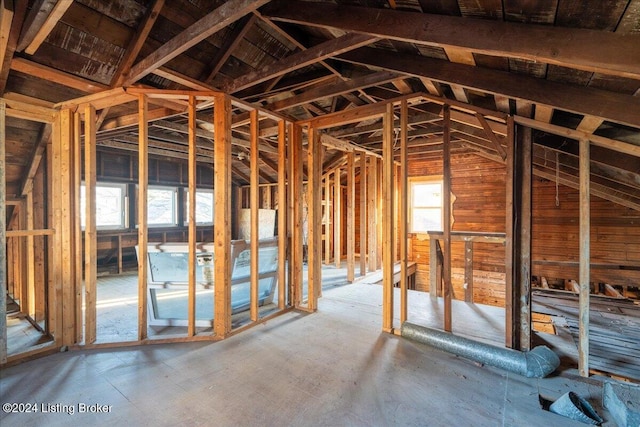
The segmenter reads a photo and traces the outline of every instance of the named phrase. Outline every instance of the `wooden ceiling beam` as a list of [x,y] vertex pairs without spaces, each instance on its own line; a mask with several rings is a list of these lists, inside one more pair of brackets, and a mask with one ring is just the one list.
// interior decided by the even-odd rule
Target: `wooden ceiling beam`
[[95,93],[108,90],[109,86],[98,83],[49,67],[21,58],[16,57],[11,62],[11,69],[38,78],[76,89],[86,93]]
[[24,49],[25,53],[32,55],[35,53],[60,20],[64,15],[73,2],[72,0],[66,1],[58,0],[51,11],[47,15],[44,21],[37,30],[33,38]]
[[32,5],[32,6],[24,21],[16,49],[18,51],[24,51],[35,38],[39,30],[44,24],[58,2],[57,0],[36,0]]
[[213,11],[202,18],[160,47],[148,56],[132,67],[124,84],[134,83],[168,62],[217,32],[268,2],[270,0],[231,0],[224,3]]
[[408,74],[418,77],[423,77],[441,82],[458,84],[476,90],[506,96],[510,98],[532,102],[536,104],[580,114],[596,116],[610,121],[640,128],[640,104],[634,96],[587,87],[574,86],[523,75],[454,63],[447,61],[425,57],[419,57],[370,48],[361,48],[354,51],[343,54],[335,58],[345,61]]
[[275,20],[324,28],[335,28],[379,37],[432,46],[463,49],[475,53],[528,60],[629,78],[640,79],[640,35],[615,33],[603,31],[542,25],[527,24],[412,12],[288,0],[284,1],[279,0],[272,2],[261,10],[263,15]]
[[165,0],[154,0],[153,4],[148,8],[142,21],[128,45],[127,49],[117,69],[112,78],[111,83],[112,87],[120,86],[124,83],[125,77],[130,71],[133,64],[144,44],[164,5]]
[[231,94],[271,79],[277,77],[281,76],[290,72],[316,63],[320,61],[369,44],[374,42],[378,39],[367,35],[353,34],[347,34],[343,36],[321,43],[306,50],[295,53],[255,71],[246,74],[223,86],[223,91]]
[[2,65],[4,57],[8,47],[14,13],[13,1],[9,0],[0,0],[0,65]]
[[206,84],[210,84],[216,76],[222,67],[240,43],[248,31],[253,25],[257,19],[256,15],[252,13],[245,16],[238,21],[235,26],[232,34],[228,35],[212,61],[210,67],[211,69],[204,81]]
[[[10,66],[16,49],[24,19],[26,14],[27,2],[18,2],[17,7],[12,8],[13,1],[8,0],[2,0],[2,9],[3,17],[2,22],[1,37],[7,37],[5,42],[4,38],[0,40],[4,47],[4,53],[0,58],[0,97],[4,93],[10,70]],[[9,26],[5,28],[5,22],[11,12],[12,18]]]
[[279,111],[322,99],[342,95],[365,88],[390,82],[398,78],[398,73],[383,71],[370,74],[347,81],[327,84],[309,89],[299,94],[267,104],[265,108],[275,111]]

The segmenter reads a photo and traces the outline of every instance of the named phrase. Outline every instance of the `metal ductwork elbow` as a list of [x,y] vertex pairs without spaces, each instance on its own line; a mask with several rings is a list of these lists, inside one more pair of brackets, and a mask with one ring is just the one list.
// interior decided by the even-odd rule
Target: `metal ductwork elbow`
[[500,368],[530,378],[544,378],[560,366],[560,360],[556,353],[545,346],[538,346],[528,352],[523,352],[482,343],[445,332],[430,328],[413,324],[408,322],[404,322],[401,331],[402,336],[463,357],[488,365]]

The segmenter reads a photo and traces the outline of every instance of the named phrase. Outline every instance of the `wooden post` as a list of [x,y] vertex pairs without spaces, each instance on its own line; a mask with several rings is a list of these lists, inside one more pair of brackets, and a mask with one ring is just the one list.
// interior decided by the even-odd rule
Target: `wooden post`
[[73,115],[73,142],[72,151],[73,173],[72,190],[71,190],[73,206],[71,210],[72,220],[72,231],[74,242],[74,250],[73,257],[74,269],[73,273],[75,280],[75,321],[74,319],[75,338],[74,342],[79,343],[83,341],[84,327],[83,329],[84,315],[82,308],[84,296],[82,287],[83,269],[84,268],[82,260],[83,254],[83,241],[80,210],[80,196],[82,177],[82,148],[81,139],[82,131],[81,114],[77,110]]
[[250,280],[250,317],[253,322],[258,321],[258,309],[259,261],[258,257],[259,245],[259,169],[258,160],[259,162],[259,137],[259,133],[258,110],[253,109],[250,113],[250,194],[251,238],[250,249],[251,253],[250,264],[251,279]]
[[196,335],[196,288],[197,284],[196,269],[197,260],[196,253],[197,233],[196,210],[197,172],[197,162],[196,158],[197,146],[197,136],[196,107],[197,101],[195,96],[189,96],[188,113],[188,203],[189,208],[187,213],[188,221],[188,243],[189,253],[188,257],[189,261],[188,272],[188,319],[187,336],[191,337]]
[[56,120],[52,124],[52,143],[47,157],[48,161],[48,174],[51,178],[48,196],[51,208],[49,215],[49,224],[56,230],[49,247],[49,266],[50,270],[48,300],[49,313],[48,315],[47,330],[54,338],[56,346],[62,346],[62,334],[63,327],[62,308],[62,255],[60,249],[62,236],[60,228],[61,214],[61,207],[62,177],[60,172],[61,152],[61,113],[57,114]]
[[7,265],[5,260],[7,260],[6,221],[6,154],[5,150],[6,132],[6,104],[4,100],[0,99],[0,260],[4,260],[0,264],[0,363],[4,364],[7,360],[7,332],[6,309],[7,271]]
[[334,173],[334,216],[333,214],[334,222],[334,236],[333,240],[334,250],[334,260],[336,268],[340,268],[341,264],[342,240],[341,241],[342,221],[341,222],[342,216],[341,208],[342,196],[340,178],[341,172],[339,168],[337,168]]
[[[27,269],[26,271],[27,295],[28,315],[35,321],[36,304],[35,275],[35,257],[34,236],[30,235],[26,237],[26,257]],[[34,220],[33,187],[27,192],[25,200],[26,230],[34,230]]]
[[138,250],[138,340],[141,341],[146,339],[148,335],[147,326],[147,291],[148,283],[147,273],[148,255],[147,251],[148,239],[147,211],[148,193],[148,122],[147,118],[148,106],[148,100],[146,95],[140,94],[138,98],[138,133],[139,131],[138,153]]
[[355,278],[355,154],[350,151],[347,155],[347,229],[347,281],[352,283]]
[[85,108],[84,114],[85,122],[84,132],[85,138],[84,152],[85,164],[84,180],[85,184],[85,229],[84,234],[85,248],[85,268],[84,272],[85,280],[85,343],[90,344],[95,343],[97,336],[96,328],[97,268],[97,236],[96,211],[96,109],[90,105]]
[[77,341],[77,329],[81,327],[76,321],[76,310],[81,309],[77,305],[77,292],[80,288],[77,282],[75,264],[76,260],[74,232],[75,206],[74,147],[73,124],[74,120],[72,110],[64,109],[60,113],[59,163],[54,173],[60,176],[60,192],[56,195],[59,199],[59,215],[56,230],[59,234],[60,238],[58,242],[61,256],[60,264],[61,272],[62,300],[62,346],[74,345]]
[[399,211],[399,243],[401,274],[401,279],[400,286],[401,290],[400,313],[400,321],[401,325],[407,320],[408,314],[408,302],[407,263],[408,259],[407,242],[408,206],[407,150],[408,132],[408,105],[406,100],[401,101],[400,122],[400,162],[399,195],[398,199]]
[[383,195],[382,208],[383,212],[382,221],[383,234],[382,243],[383,299],[383,323],[382,328],[384,332],[393,332],[394,292],[394,263],[395,259],[394,230],[395,217],[394,208],[394,167],[393,126],[394,120],[393,109],[393,103],[386,104],[386,110],[383,120],[383,171],[381,179],[383,186]]
[[505,182],[506,186],[505,237],[505,346],[511,348],[517,348],[516,342],[520,340],[514,327],[514,310],[513,310],[515,278],[514,271],[514,255],[515,206],[514,199],[515,177],[514,163],[515,145],[515,127],[513,117],[509,116],[507,123],[507,137],[506,178]]
[[325,177],[324,184],[324,200],[325,204],[324,227],[324,261],[325,265],[330,265],[331,247],[331,234],[332,236],[331,220],[330,220],[333,214],[333,209],[334,207],[331,203],[331,192],[330,190],[331,174],[332,173],[328,172]]
[[367,229],[368,231],[367,221],[367,165],[366,167],[367,157],[363,151],[360,155],[359,165],[360,175],[360,207],[359,230],[359,236],[360,272],[360,276],[365,276],[367,269]]
[[[278,153],[279,157],[278,168],[278,308],[282,310],[286,305],[286,294],[285,294],[287,274],[287,226],[287,171],[288,167],[286,137],[286,123],[283,119],[278,122]],[[289,177],[291,177],[290,170]]]
[[290,196],[292,245],[291,252],[291,265],[292,272],[290,284],[290,293],[293,307],[300,307],[302,300],[303,268],[303,196],[302,198],[303,188],[302,147],[302,130],[301,126],[291,123],[290,128],[290,163],[291,181]]
[[505,340],[506,346],[527,352],[531,347],[531,308],[530,297],[531,285],[530,281],[531,261],[531,196],[532,174],[532,129],[521,127],[516,130],[511,116],[508,120],[508,135],[513,134],[509,139],[509,146],[507,152],[507,174],[506,267],[506,329]]
[[231,101],[225,94],[216,94],[214,98],[214,181],[215,206],[214,249],[214,258],[215,268],[214,281],[216,285],[214,292],[214,334],[224,339],[231,329],[231,256],[230,252],[231,230]]
[[322,267],[321,250],[321,228],[322,224],[321,197],[320,191],[322,179],[322,145],[320,141],[320,134],[315,128],[311,127],[308,130],[308,225],[308,292],[309,296],[308,303],[308,307],[311,312],[317,310],[317,300],[321,291],[322,281],[321,271]]
[[369,271],[375,271],[378,269],[377,260],[377,188],[377,159],[371,156],[368,171],[369,171],[367,181],[368,187],[367,191],[368,205],[367,209],[368,217],[368,265]]
[[376,269],[381,268],[383,262],[382,260],[383,244],[385,244],[383,241],[383,202],[384,198],[383,191],[383,163],[382,159],[376,159],[377,171],[376,203]]
[[451,273],[451,170],[450,147],[450,107],[444,104],[443,109],[443,212],[443,243],[444,261],[443,266],[444,288],[444,330],[448,332],[452,331],[452,317],[451,312],[452,296]]
[[473,302],[473,241],[465,241],[465,268],[464,272],[465,288],[465,302]]
[[589,377],[589,333],[590,285],[590,149],[588,140],[580,139],[579,162],[580,196],[580,231],[579,235],[580,241],[580,252],[579,275],[580,286],[579,303],[579,341],[578,345],[579,355],[579,374],[584,377]]

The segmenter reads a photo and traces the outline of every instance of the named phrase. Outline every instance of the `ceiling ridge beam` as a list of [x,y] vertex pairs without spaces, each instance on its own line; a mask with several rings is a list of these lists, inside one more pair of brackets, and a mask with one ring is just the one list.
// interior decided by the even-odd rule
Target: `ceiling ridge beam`
[[336,28],[380,37],[431,46],[459,48],[487,55],[517,58],[623,77],[640,79],[640,35],[622,34],[603,31],[488,20],[414,12],[287,0],[283,1],[273,1],[262,10],[263,15],[274,20],[326,28]]
[[217,32],[268,2],[270,0],[229,0],[190,26],[132,67],[125,81],[125,86],[134,83],[166,63]]
[[238,78],[223,86],[222,90],[227,93],[231,94],[271,79],[318,62],[366,45],[373,43],[379,39],[367,35],[357,34],[346,34],[346,35],[323,42],[306,50],[300,51],[279,60],[260,69],[246,74]]
[[350,80],[328,85],[313,88],[296,95],[266,105],[265,108],[275,111],[279,111],[322,99],[340,95],[361,89],[386,83],[398,78],[398,73],[386,71],[380,71]]
[[448,61],[426,57],[419,57],[364,47],[335,57],[347,62],[370,66],[391,71],[401,72],[418,77],[423,77],[445,83],[454,83],[473,89],[532,102],[538,105],[542,105],[575,113],[594,116],[610,121],[640,128],[640,104],[637,97],[588,87],[569,85],[503,71],[452,63]]

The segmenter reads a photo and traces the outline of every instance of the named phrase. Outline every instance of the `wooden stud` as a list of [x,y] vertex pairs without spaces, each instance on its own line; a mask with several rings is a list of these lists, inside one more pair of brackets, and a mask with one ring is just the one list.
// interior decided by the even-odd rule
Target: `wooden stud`
[[366,153],[361,153],[359,162],[360,180],[360,189],[359,187],[360,203],[359,234],[360,240],[359,244],[360,264],[360,276],[364,276],[366,274],[367,262],[367,207],[367,173],[366,169],[367,157]]
[[465,301],[473,303],[473,242],[471,241],[465,241],[465,264],[464,268],[465,294]]
[[302,300],[303,266],[303,239],[302,235],[303,221],[302,213],[303,211],[303,195],[302,162],[302,130],[301,126],[291,123],[290,128],[290,142],[289,146],[290,154],[289,158],[290,162],[289,169],[292,176],[290,194],[291,226],[291,254],[292,270],[290,284],[290,298],[294,307],[300,307]]
[[[36,303],[35,292],[35,259],[34,236],[26,236],[26,262],[27,266],[26,270],[27,298],[27,313],[31,319],[35,319]],[[33,192],[29,191],[26,196],[25,201],[25,206],[26,226],[27,230],[34,230],[34,213]]]
[[346,206],[347,214],[347,281],[352,283],[355,278],[355,154],[351,151],[347,156],[347,204]]
[[[6,218],[6,148],[5,144],[6,136],[6,105],[4,100],[0,99],[0,198],[0,259],[7,260]],[[0,359],[0,363],[4,364],[7,360],[7,332],[6,309],[7,270],[7,262],[0,262]]]
[[392,104],[387,104],[387,108],[383,120],[383,171],[381,179],[383,184],[382,219],[383,235],[382,250],[383,290],[383,313],[382,328],[384,332],[393,332],[394,292],[394,264],[395,258],[394,235],[393,235],[395,219],[394,204],[394,179],[393,175],[394,163],[394,142],[393,137],[394,109]]
[[330,265],[331,247],[331,237],[332,233],[331,224],[331,217],[333,213],[333,206],[331,202],[330,181],[331,174],[329,171],[326,175],[324,182],[324,204],[325,202],[324,211],[325,215],[323,216],[324,220],[324,262],[326,265]]
[[319,191],[321,183],[322,165],[322,146],[319,133],[315,128],[311,127],[308,130],[308,190],[308,293],[308,309],[314,312],[317,308],[317,298],[321,291],[322,282],[321,247],[321,229],[322,223],[321,196]]
[[287,158],[286,129],[286,123],[283,119],[278,122],[278,151],[279,155],[278,168],[278,268],[278,309],[283,310],[286,305],[286,295],[285,291],[286,287],[287,271],[287,218],[288,214],[287,193],[287,176],[291,177],[291,171],[287,172],[289,163]]
[[336,268],[340,268],[341,264],[342,240],[341,232],[342,230],[342,216],[341,207],[342,195],[340,179],[341,172],[339,168],[337,168],[334,173],[334,188],[333,186],[334,194],[334,210],[333,236],[334,256],[334,260]]
[[[384,180],[383,171],[383,163],[382,159],[376,159],[377,170],[376,203],[376,269],[381,268],[383,262],[382,258],[383,250],[383,245],[386,244],[383,240],[383,203],[384,197],[383,190],[384,186],[383,184]],[[387,105],[393,105],[392,103]]]
[[590,149],[588,140],[582,139],[580,142],[579,161],[580,191],[580,220],[579,224],[580,230],[579,234],[580,246],[579,281],[580,290],[579,299],[579,312],[578,316],[579,326],[578,359],[578,366],[580,375],[584,377],[589,377],[589,333],[590,285],[590,168]]
[[450,109],[448,105],[444,105],[443,108],[443,208],[443,242],[444,262],[443,267],[444,289],[444,330],[451,333],[452,327],[451,303],[452,297],[451,270],[451,156],[450,152],[451,148],[450,137]]
[[251,145],[250,152],[250,159],[251,181],[250,183],[251,241],[250,245],[251,249],[250,268],[251,272],[250,289],[250,317],[253,322],[258,321],[258,311],[259,261],[258,257],[259,245],[259,173],[259,153],[258,149],[259,141],[259,133],[258,110],[251,110],[250,115],[250,141]]
[[505,232],[505,336],[505,346],[509,348],[516,348],[517,332],[514,327],[514,317],[513,308],[515,279],[514,268],[514,257],[515,203],[514,197],[515,179],[514,161],[515,149],[515,127],[513,118],[510,116],[507,122],[507,146],[506,169]]
[[376,271],[378,268],[376,261],[377,261],[377,208],[377,159],[373,157],[369,159],[367,183],[367,195],[368,233],[368,267],[369,271]]
[[146,95],[140,94],[138,97],[138,130],[139,134],[138,149],[138,258],[138,340],[143,341],[148,337],[147,325],[147,302],[148,272],[147,268],[148,260],[148,253],[147,249],[148,241],[148,205],[148,120],[147,116],[148,108],[148,100]]
[[84,331],[83,325],[84,319],[84,314],[82,309],[84,296],[83,293],[82,282],[84,266],[82,261],[83,257],[83,240],[80,209],[81,201],[82,165],[82,143],[81,139],[82,131],[81,112],[76,110],[73,115],[73,179],[72,186],[73,196],[72,200],[73,204],[72,224],[74,240],[74,273],[76,286],[75,293],[75,329],[76,337],[75,342],[79,343],[83,341]]
[[85,108],[84,115],[85,124],[84,131],[85,141],[84,150],[85,214],[84,248],[85,256],[84,270],[85,282],[85,343],[92,344],[96,341],[97,334],[96,329],[97,272],[97,246],[96,203],[96,134],[97,130],[96,123],[96,108],[90,105]]
[[408,285],[407,268],[408,254],[407,248],[408,244],[407,239],[408,213],[408,176],[407,159],[408,113],[408,105],[405,99],[401,104],[400,119],[400,178],[399,182],[400,194],[398,199],[399,203],[399,234],[401,277],[400,287],[401,289],[400,314],[400,321],[401,325],[407,320],[408,314]]
[[231,232],[231,127],[231,101],[225,94],[216,94],[214,101],[214,126],[216,130],[214,138],[214,190],[215,200],[214,255],[215,271],[214,280],[216,284],[214,292],[214,334],[222,339],[231,331],[231,256],[230,252]]
[[197,260],[196,255],[197,233],[196,203],[197,181],[197,171],[196,150],[197,136],[196,107],[197,101],[195,96],[190,96],[188,110],[188,126],[189,130],[188,139],[189,148],[188,159],[188,204],[189,208],[187,213],[188,221],[188,240],[189,256],[188,279],[188,319],[187,336],[191,337],[196,335],[196,288],[197,284],[196,269]]
[[74,220],[76,216],[74,162],[74,116],[71,110],[65,109],[60,112],[59,168],[54,170],[60,175],[60,192],[58,196],[60,200],[58,225],[55,230],[60,234],[59,247],[61,255],[60,266],[61,270],[62,302],[62,345],[74,345],[77,341],[77,330],[81,326],[77,324],[76,311],[81,309],[77,305],[80,288],[76,275],[75,263],[76,259],[74,232],[75,234]]
[[531,351],[531,333],[532,329],[531,316],[531,253],[532,235],[531,231],[532,223],[532,182],[533,165],[532,161],[533,141],[532,129],[523,129],[522,141],[518,140],[518,162],[517,169],[521,173],[519,209],[521,216],[519,220],[519,259],[517,263],[519,267],[518,277],[519,311],[519,332],[520,336],[519,351]]

